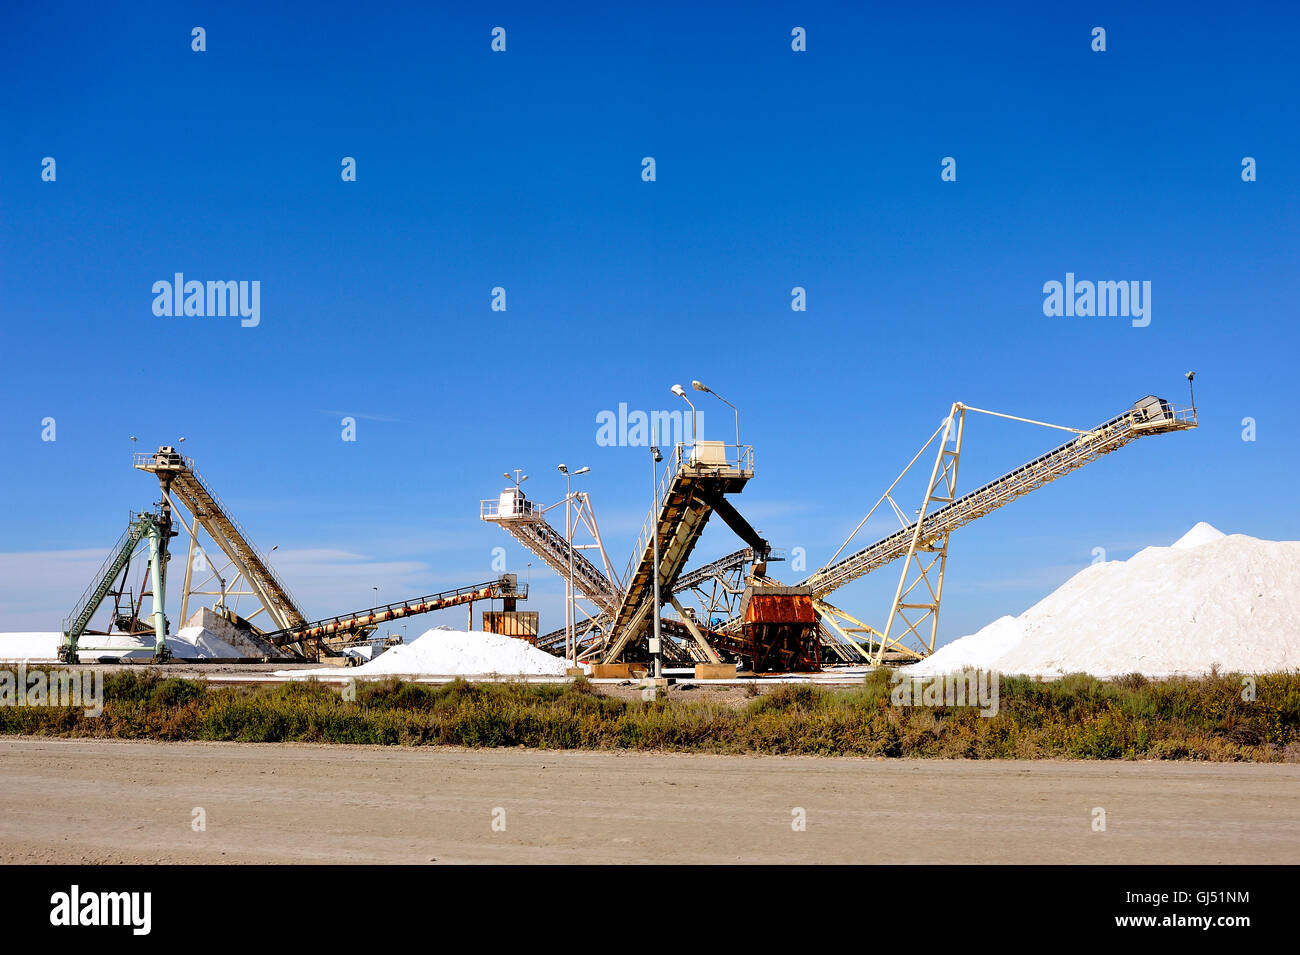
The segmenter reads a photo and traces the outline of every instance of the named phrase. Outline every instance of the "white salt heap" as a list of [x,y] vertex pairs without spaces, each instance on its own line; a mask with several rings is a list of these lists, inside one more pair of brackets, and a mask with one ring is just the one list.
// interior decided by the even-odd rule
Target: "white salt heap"
[[62,638],[62,632],[9,632],[0,634],[0,661],[7,662],[40,661],[57,660],[57,651]]
[[551,655],[518,638],[484,632],[436,628],[427,631],[409,643],[396,646],[367,663],[345,671],[332,668],[317,670],[280,671],[279,675],[303,676],[309,674],[337,676],[404,675],[466,676],[495,674],[502,676],[547,675],[564,676],[567,664],[563,659]]
[[[87,634],[79,642],[82,649],[79,655],[84,663],[102,659],[140,659],[152,657],[154,653],[154,638],[152,634],[134,637],[118,634],[108,636]],[[62,640],[62,632],[36,632],[32,633],[0,633],[0,662],[48,662],[57,660],[59,646]],[[243,655],[202,626],[184,627],[166,638],[166,644],[173,656],[184,659],[239,657]]]
[[1048,677],[1080,671],[1103,677],[1138,672],[1151,676],[1204,674],[1216,663],[1221,671],[1257,673],[1300,669],[1300,541],[1266,541],[1243,535],[1227,536],[1203,521],[1170,547],[1148,547],[1127,560],[1091,565],[1018,617],[1003,616],[976,633],[950,643],[905,671],[919,675],[952,672],[967,667]]

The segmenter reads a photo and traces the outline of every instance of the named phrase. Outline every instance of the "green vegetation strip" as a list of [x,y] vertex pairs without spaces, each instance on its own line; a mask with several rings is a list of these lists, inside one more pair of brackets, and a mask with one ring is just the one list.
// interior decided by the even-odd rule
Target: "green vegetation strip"
[[77,707],[0,706],[0,733],[85,738],[334,743],[648,750],[719,753],[799,754],[904,757],[1155,759],[1300,761],[1300,672],[1258,676],[1251,701],[1239,675],[1154,681],[1136,675],[1108,682],[1077,674],[1051,682],[1003,676],[997,715],[982,718],[975,707],[891,706],[888,672],[873,673],[860,688],[836,690],[789,684],[730,704],[677,690],[654,702],[603,695],[583,680],[565,686],[463,682],[433,687],[393,681],[357,685],[353,700],[314,682],[265,687],[219,687],[133,670],[106,675],[104,712],[93,718]]

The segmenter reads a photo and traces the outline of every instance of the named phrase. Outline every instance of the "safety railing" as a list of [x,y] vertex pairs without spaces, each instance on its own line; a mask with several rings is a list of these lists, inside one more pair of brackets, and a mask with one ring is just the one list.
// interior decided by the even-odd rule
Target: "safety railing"
[[144,470],[155,468],[160,464],[165,464],[170,467],[178,467],[193,468],[193,458],[182,457],[179,453],[168,454],[160,452],[133,452],[133,467]]
[[1162,430],[1183,430],[1197,427],[1198,421],[1195,407],[1175,406],[1166,403],[1157,413],[1144,415],[1136,409],[1132,412],[1134,419],[1134,427],[1141,431]]
[[530,519],[543,518],[545,509],[531,501],[521,498],[508,502],[508,507],[502,508],[500,498],[480,500],[480,518],[484,520],[498,520],[511,518]]

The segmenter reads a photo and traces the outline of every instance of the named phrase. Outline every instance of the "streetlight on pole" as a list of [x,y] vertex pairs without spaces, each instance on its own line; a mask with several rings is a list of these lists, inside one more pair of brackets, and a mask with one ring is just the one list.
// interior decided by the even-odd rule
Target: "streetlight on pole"
[[695,407],[680,384],[675,384],[670,388],[671,392],[684,400],[691,407],[692,423],[692,433],[691,440],[693,445],[698,439],[696,413]]
[[739,449],[740,445],[739,432],[738,410],[736,406],[719,394],[698,380],[692,380],[692,388],[697,391],[710,393],[732,408],[735,416],[736,440],[737,453],[739,456]]
[[574,587],[573,583],[574,571],[574,553],[573,538],[575,529],[571,518],[572,502],[571,478],[590,472],[588,465],[570,473],[565,464],[561,463],[556,467],[566,478],[566,536],[568,547],[568,575],[566,595],[566,651],[571,667],[576,667],[576,642],[574,604]]
[[[661,608],[658,530],[657,524],[652,528],[653,550],[653,562],[652,566],[653,580],[653,643],[654,679],[662,679]],[[650,448],[652,459],[652,504],[651,513],[653,522],[658,508],[658,487],[657,464],[663,459],[660,450],[656,445]]]

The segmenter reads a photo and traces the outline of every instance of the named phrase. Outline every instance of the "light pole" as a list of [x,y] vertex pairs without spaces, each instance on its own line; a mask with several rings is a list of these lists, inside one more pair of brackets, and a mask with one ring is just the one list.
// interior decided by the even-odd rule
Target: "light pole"
[[691,408],[692,431],[691,440],[692,446],[698,439],[696,417],[696,411],[695,407],[680,384],[675,384],[670,388],[671,392],[684,400]]
[[651,510],[653,549],[652,567],[653,579],[653,647],[654,679],[662,679],[661,623],[661,603],[657,515],[658,505],[658,488],[657,465],[663,458],[657,445],[650,448],[652,459],[652,506]]
[[566,595],[566,651],[571,667],[576,667],[576,644],[573,577],[574,573],[574,555],[573,538],[575,529],[571,518],[572,502],[571,481],[572,477],[587,473],[591,470],[587,465],[571,473],[565,464],[561,463],[556,467],[566,478],[566,536],[568,547],[568,575]]
[[1193,382],[1195,377],[1195,371],[1189,371],[1185,373],[1185,377],[1189,382],[1189,390],[1193,415],[1195,415],[1196,405],[1195,407],[1194,390]]
[[723,402],[732,408],[735,417],[736,439],[737,454],[739,455],[740,442],[739,435],[739,431],[738,410],[735,405],[730,402],[719,394],[698,380],[692,380],[692,388],[697,391],[710,393]]

